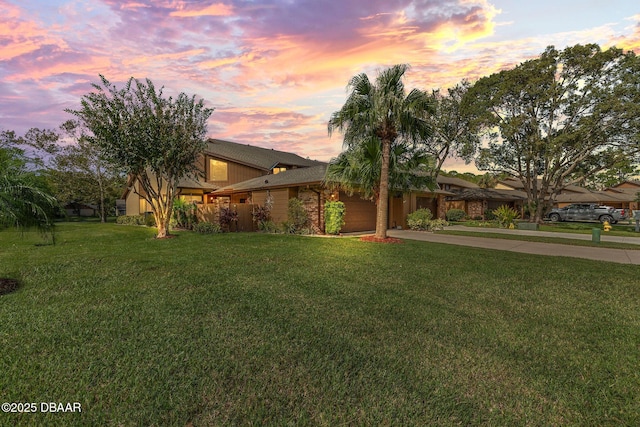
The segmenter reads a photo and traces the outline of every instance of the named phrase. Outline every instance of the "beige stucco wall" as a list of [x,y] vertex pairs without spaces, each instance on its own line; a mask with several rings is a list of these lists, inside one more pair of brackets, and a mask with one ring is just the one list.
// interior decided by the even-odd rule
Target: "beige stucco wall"
[[[140,199],[139,195],[132,190],[130,190],[127,195],[126,200],[126,215],[140,215]],[[138,187],[139,183],[138,185],[137,179],[134,183],[134,186]]]

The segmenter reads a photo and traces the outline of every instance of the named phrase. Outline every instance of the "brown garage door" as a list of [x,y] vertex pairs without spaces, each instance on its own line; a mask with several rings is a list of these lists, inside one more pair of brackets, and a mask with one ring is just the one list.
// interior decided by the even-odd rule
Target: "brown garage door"
[[345,205],[345,224],[341,231],[344,232],[370,231],[375,230],[376,220],[376,204],[370,201],[361,199],[358,195],[350,196],[340,192],[339,198]]

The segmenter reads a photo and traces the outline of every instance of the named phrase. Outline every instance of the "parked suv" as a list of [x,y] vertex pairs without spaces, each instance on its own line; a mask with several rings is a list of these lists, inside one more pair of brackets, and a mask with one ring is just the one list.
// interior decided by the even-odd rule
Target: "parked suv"
[[553,208],[546,216],[549,220],[554,222],[565,221],[593,221],[608,222],[614,224],[628,217],[628,213],[623,209],[616,209],[612,207],[593,204],[572,204],[562,208]]

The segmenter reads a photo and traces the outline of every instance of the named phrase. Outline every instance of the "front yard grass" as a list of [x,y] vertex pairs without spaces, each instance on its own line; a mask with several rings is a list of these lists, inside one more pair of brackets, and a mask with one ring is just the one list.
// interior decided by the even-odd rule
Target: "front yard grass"
[[206,235],[184,232],[172,239],[155,240],[153,229],[92,223],[60,224],[56,245],[40,245],[37,235],[0,231],[0,276],[19,279],[19,289],[0,298],[0,401],[5,402],[80,402],[83,413],[0,413],[0,425],[451,425],[640,425],[640,290],[637,267],[576,259],[545,257],[411,241],[394,245],[364,243],[355,238],[320,238],[250,233]]

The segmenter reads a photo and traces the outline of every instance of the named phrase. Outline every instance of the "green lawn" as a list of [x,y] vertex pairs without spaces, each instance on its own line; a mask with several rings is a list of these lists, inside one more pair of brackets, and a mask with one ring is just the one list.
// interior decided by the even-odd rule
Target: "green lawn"
[[0,276],[20,279],[18,291],[0,297],[0,398],[1,402],[80,402],[83,413],[27,414],[0,413],[0,425],[275,425],[639,425],[640,419],[640,289],[638,267],[575,259],[536,256],[410,241],[392,245],[363,243],[354,238],[324,238],[255,234],[200,235],[180,232],[174,239],[154,240],[152,229],[92,223],[64,223],[59,226],[56,246],[40,245],[37,235],[0,231]]

